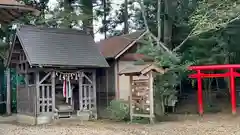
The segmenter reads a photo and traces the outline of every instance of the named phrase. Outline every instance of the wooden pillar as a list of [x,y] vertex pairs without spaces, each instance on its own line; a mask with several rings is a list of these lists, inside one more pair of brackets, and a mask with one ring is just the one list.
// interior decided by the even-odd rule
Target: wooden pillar
[[[26,72],[25,74],[25,81],[26,85],[25,83],[25,88],[27,91],[27,95],[28,99],[26,100],[30,101],[30,98],[31,94],[30,96],[29,82],[29,76]],[[26,113],[32,113],[30,109],[33,103],[31,102],[27,102],[28,108],[25,110],[23,111]]]
[[81,75],[79,79],[79,110],[82,111],[83,110],[82,103],[83,103],[82,100],[82,90],[83,76],[81,72]]
[[105,72],[106,76],[105,81],[106,79],[106,87],[105,88],[107,89],[105,89],[107,96],[106,94],[107,102],[107,106],[111,105],[110,104],[109,99],[109,72],[108,74],[109,70],[110,69],[106,69]]
[[[97,111],[97,99],[96,92],[97,94],[96,87],[96,71],[97,70],[93,71],[93,82],[92,80],[93,84],[93,95],[94,93],[93,98],[94,102],[93,100],[94,106],[94,111]],[[96,112],[96,114],[97,114],[97,113]],[[96,117],[97,119],[97,116]]]
[[153,85],[154,81],[153,73],[151,71],[149,74],[149,93],[150,107],[150,123],[152,123],[153,125],[154,121],[154,98],[153,93],[154,95],[154,89]]
[[133,113],[132,100],[132,92],[134,88],[133,87],[133,76],[130,76],[130,85],[129,89],[130,87],[129,94],[129,104],[130,118],[131,123],[133,119]]
[[51,79],[51,83],[52,87],[51,85],[52,89],[51,93],[52,91],[52,112],[56,111],[55,110],[55,88],[56,82],[55,84],[56,75],[55,71],[52,71]]
[[16,112],[18,113],[19,111],[18,102],[19,104],[18,100],[19,102],[19,87],[20,83],[19,80],[19,76],[20,76],[18,72],[17,72],[16,76],[15,80],[16,78],[16,106],[17,104],[16,110],[17,108]]
[[7,71],[7,94],[6,109],[7,115],[11,115],[11,75],[10,68],[8,68]]
[[35,77],[36,81],[36,114],[39,114],[40,112],[40,105],[39,100],[40,92],[39,87],[40,83],[38,82],[40,82],[40,78],[39,71],[37,71],[36,74],[36,79]]

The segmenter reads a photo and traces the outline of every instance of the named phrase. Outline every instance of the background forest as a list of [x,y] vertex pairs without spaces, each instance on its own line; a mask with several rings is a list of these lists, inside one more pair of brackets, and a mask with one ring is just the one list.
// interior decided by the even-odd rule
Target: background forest
[[[138,51],[153,57],[158,65],[168,67],[168,72],[161,76],[157,77],[156,82],[157,95],[160,95],[155,99],[159,100],[160,105],[163,101],[165,96],[170,96],[176,93],[176,88],[180,86],[181,82],[187,78],[186,66],[195,65],[239,63],[238,57],[240,57],[239,37],[240,31],[239,27],[240,7],[240,0],[123,0],[119,10],[115,10],[116,4],[121,2],[114,0],[57,0],[57,4],[50,8],[48,4],[50,0],[23,0],[24,3],[36,6],[41,12],[40,17],[25,16],[16,22],[8,26],[1,26],[0,33],[1,57],[6,60],[6,52],[10,43],[16,26],[24,24],[39,25],[44,25],[49,27],[66,28],[74,28],[88,30],[93,36],[97,33],[101,33],[106,38],[131,32],[137,30],[147,29],[148,33],[142,42],[145,45]],[[98,21],[101,25],[100,29],[94,26],[93,21]],[[206,86],[212,83],[212,80],[206,80]],[[161,113],[165,112],[161,106]]]

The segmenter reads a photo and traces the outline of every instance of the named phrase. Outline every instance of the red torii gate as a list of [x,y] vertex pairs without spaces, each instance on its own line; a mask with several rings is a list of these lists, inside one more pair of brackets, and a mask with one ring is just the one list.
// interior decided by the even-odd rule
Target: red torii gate
[[[213,65],[195,66],[189,66],[188,68],[189,70],[193,70],[197,71],[197,73],[189,75],[189,78],[195,78],[197,79],[198,91],[198,110],[200,115],[204,114],[203,113],[203,102],[202,85],[202,78],[212,78],[225,77],[229,77],[230,81],[230,90],[231,100],[232,110],[232,114],[236,114],[236,96],[235,81],[235,77],[240,77],[240,73],[239,73],[234,70],[239,69],[240,69],[240,64],[229,64],[225,65]],[[211,74],[201,73],[202,70],[228,70],[228,72],[220,74]]]

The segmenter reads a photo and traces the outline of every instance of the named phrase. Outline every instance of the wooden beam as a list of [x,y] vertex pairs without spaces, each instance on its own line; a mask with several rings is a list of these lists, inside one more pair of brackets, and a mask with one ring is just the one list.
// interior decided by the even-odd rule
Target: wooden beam
[[7,102],[6,107],[7,115],[11,115],[11,75],[10,68],[8,68],[6,72],[7,72]]
[[[89,83],[93,84],[93,81],[86,75],[85,74],[84,72],[82,73],[85,78],[89,81]],[[92,71],[92,73],[93,73],[93,72]]]
[[21,52],[18,50],[13,50],[13,52],[11,53],[19,55]]
[[2,16],[0,19],[1,21],[6,23],[7,24],[13,21],[14,20],[16,19],[14,19],[11,17],[10,16],[10,15],[4,12],[3,13],[1,9],[0,11],[0,16]]
[[154,122],[154,94],[153,96],[154,90],[153,91],[154,87],[153,84],[154,82],[153,73],[151,70],[149,73],[149,87],[150,91],[149,91],[150,105],[150,123],[153,124]]
[[129,105],[130,115],[130,119],[131,123],[133,119],[133,114],[132,101],[132,95],[133,83],[132,85],[133,81],[133,76],[130,76],[130,84],[129,97]]
[[40,79],[42,80],[38,83],[41,84],[51,75],[51,72],[49,72],[46,76],[45,75],[43,79]]
[[109,106],[109,69],[105,69],[107,70],[103,69],[105,70],[106,79],[105,77],[106,81],[106,90],[107,96],[106,94],[107,102],[107,106]]
[[40,105],[39,101],[40,97],[40,91],[39,84],[40,86],[39,79],[40,77],[39,72],[36,72],[36,79],[35,77],[36,85],[36,94],[37,92],[36,97],[36,114],[39,114],[40,112]]
[[19,104],[19,87],[20,83],[18,77],[19,79],[19,74],[17,72],[16,76],[15,80],[16,78],[16,98],[17,102],[16,100],[17,104],[17,109],[16,107],[17,110],[17,114],[19,109],[18,102]]
[[[92,80],[93,84],[92,83],[93,87],[93,91],[94,97],[93,96],[94,104],[94,111],[97,111],[97,97],[96,93],[97,95],[96,84],[96,70],[92,72],[94,73],[92,74],[93,76],[93,82]],[[96,115],[95,119],[97,119],[97,117]],[[96,114],[97,116],[97,112]]]
[[0,11],[0,15],[1,14],[5,17],[3,18],[7,18],[11,20],[15,20],[16,18],[7,12],[5,11],[7,10],[1,9]]
[[[31,94],[30,96],[29,82],[29,75],[27,73],[27,69],[25,73],[24,72],[25,78],[25,88],[27,91],[27,92],[28,101],[32,101],[30,99]],[[25,113],[30,112],[32,111],[30,110],[31,106],[30,108],[31,104],[34,104],[32,102],[28,102],[27,106],[28,104],[28,108],[25,110],[24,111]]]
[[40,15],[40,11],[32,7],[25,5],[0,5],[0,8],[9,9],[11,10],[14,9],[18,12],[22,12],[31,13],[36,16],[39,16]]
[[83,77],[81,76],[79,79],[79,110],[82,111],[83,111],[82,103],[83,105],[82,98],[82,93],[83,89],[82,88],[83,84],[82,86],[83,81]]
[[15,18],[19,18],[18,17],[22,15],[20,14],[16,11],[12,10],[8,9],[10,10],[2,9],[3,10]]
[[55,71],[52,71],[51,79],[51,83],[52,87],[51,85],[52,89],[52,112],[56,111],[55,110],[55,89],[56,81],[55,83],[56,75]]

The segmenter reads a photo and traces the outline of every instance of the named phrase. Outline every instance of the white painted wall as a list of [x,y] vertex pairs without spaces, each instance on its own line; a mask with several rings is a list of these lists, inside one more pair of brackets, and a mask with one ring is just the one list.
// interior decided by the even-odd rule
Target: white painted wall
[[[119,76],[119,99],[128,100],[129,93],[130,87],[130,77],[128,76],[123,75]],[[134,65],[134,61],[119,61],[118,64],[119,64],[118,67],[119,65],[119,70],[118,72],[129,66],[130,66]]]
[[[133,66],[135,62],[136,61],[119,61],[118,63],[119,69],[117,73],[116,72],[116,77],[117,75],[119,76],[119,99],[128,100],[130,88],[130,78],[129,76],[121,75],[121,76],[119,75],[118,74],[120,71],[129,66]],[[133,79],[136,80],[141,78],[142,79],[147,77],[141,76],[142,77],[138,76],[134,76]]]

